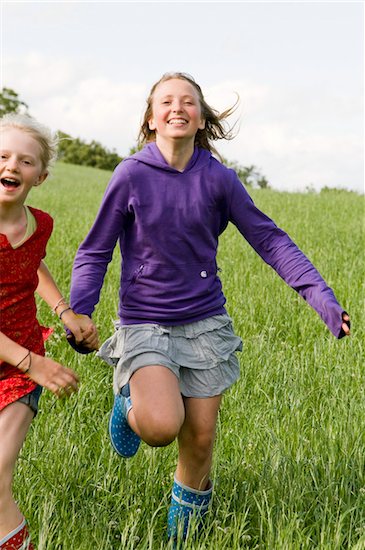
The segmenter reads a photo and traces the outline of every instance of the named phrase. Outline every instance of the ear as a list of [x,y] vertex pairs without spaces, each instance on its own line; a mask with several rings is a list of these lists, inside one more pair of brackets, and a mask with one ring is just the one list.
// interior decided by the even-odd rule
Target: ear
[[38,186],[42,184],[44,182],[48,175],[48,173],[46,170],[45,172],[41,173],[37,180],[33,185],[34,186]]
[[200,130],[204,130],[205,128],[205,122],[206,122],[204,118],[202,118],[200,124],[199,123],[199,128]]
[[156,129],[156,126],[152,117],[148,122],[149,130],[153,131],[154,130]]

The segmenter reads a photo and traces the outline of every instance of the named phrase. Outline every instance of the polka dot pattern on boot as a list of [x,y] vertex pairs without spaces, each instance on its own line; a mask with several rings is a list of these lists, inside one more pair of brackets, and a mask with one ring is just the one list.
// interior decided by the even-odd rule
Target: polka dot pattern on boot
[[132,407],[131,398],[119,394],[115,396],[114,403],[109,422],[109,433],[112,445],[117,454],[125,458],[129,458],[135,455],[140,445],[141,439],[130,427],[127,420],[127,414]]

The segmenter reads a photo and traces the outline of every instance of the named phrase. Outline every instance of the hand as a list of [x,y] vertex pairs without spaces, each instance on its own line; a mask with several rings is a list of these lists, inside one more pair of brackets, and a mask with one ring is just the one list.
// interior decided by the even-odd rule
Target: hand
[[70,330],[74,337],[77,345],[81,345],[90,350],[99,350],[99,339],[97,329],[92,320],[87,315],[79,314],[75,314],[71,309],[66,311],[62,317],[62,321],[69,330]]
[[78,391],[79,377],[74,371],[56,362],[50,358],[31,353],[31,364],[27,374],[34,382],[43,386],[59,397],[65,397],[71,395],[71,393]]
[[345,312],[343,312],[342,315],[342,320],[343,322],[341,327],[345,335],[346,336],[350,336],[351,332],[350,331],[350,319],[349,315]]

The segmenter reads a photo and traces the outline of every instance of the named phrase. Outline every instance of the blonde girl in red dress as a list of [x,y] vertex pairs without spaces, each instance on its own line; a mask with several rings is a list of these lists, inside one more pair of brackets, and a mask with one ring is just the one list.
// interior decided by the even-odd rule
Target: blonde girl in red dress
[[59,397],[69,395],[78,389],[78,375],[70,369],[45,356],[44,341],[46,336],[44,327],[39,326],[36,316],[35,290],[52,307],[63,323],[71,332],[77,342],[90,349],[98,349],[98,337],[96,329],[89,317],[76,315],[63,298],[44,262],[46,245],[52,231],[53,221],[47,213],[24,204],[31,187],[40,185],[47,177],[49,164],[55,157],[57,144],[55,138],[49,130],[26,115],[11,114],[0,119],[0,443],[0,550],[32,549],[25,520],[12,496],[12,482],[15,463],[32,420],[36,413],[38,400],[43,386]]

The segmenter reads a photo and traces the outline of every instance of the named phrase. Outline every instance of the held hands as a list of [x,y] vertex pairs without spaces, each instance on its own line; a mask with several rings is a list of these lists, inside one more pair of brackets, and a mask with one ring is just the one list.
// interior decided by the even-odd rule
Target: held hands
[[72,309],[67,309],[62,316],[62,321],[66,327],[66,328],[70,330],[74,338],[77,345],[80,345],[90,350],[99,350],[99,339],[97,329],[94,323],[87,315],[79,314],[75,314]]

